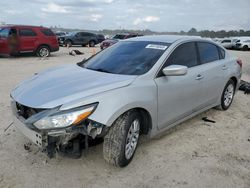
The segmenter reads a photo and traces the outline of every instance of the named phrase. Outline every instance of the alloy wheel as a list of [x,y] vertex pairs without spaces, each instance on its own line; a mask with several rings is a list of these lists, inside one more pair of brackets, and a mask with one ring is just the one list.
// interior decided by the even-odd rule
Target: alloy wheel
[[134,153],[138,142],[140,126],[140,121],[137,119],[135,119],[131,124],[131,125],[128,132],[126,140],[125,152],[125,156],[128,161],[131,157],[132,157]]

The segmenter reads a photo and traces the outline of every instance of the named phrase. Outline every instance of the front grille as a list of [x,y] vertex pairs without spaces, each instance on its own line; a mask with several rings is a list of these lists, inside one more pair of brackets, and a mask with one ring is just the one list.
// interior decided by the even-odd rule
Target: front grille
[[16,106],[18,115],[24,117],[22,118],[27,119],[32,116],[44,110],[45,109],[40,109],[28,107],[16,102]]

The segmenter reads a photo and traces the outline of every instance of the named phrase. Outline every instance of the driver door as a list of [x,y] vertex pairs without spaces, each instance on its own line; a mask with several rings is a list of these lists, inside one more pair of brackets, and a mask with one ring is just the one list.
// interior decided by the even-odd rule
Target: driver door
[[195,42],[189,42],[180,45],[174,50],[167,60],[163,68],[172,65],[183,65],[188,67],[187,75],[177,76],[164,76],[161,70],[155,81],[157,85],[158,91],[158,128],[161,129],[166,127],[179,120],[184,118],[189,115],[190,115],[195,111],[202,108],[202,75],[200,75],[196,46]]

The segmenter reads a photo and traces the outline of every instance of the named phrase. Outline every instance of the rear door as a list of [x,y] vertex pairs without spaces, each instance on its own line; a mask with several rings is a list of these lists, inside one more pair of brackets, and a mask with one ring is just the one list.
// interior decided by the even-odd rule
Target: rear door
[[82,43],[82,36],[81,32],[77,32],[79,33],[76,33],[73,39],[74,44],[79,45],[83,44]]
[[9,36],[10,28],[0,28],[0,54],[9,54],[8,38]]
[[225,59],[225,53],[224,49],[221,48],[214,44],[207,42],[197,42],[198,52],[199,50],[199,55],[201,63],[200,67],[200,71],[203,78],[203,90],[204,106],[215,104],[218,99],[221,95],[223,89],[227,81],[227,77],[229,69],[227,61]]
[[160,70],[159,74],[155,80],[158,90],[158,126],[160,129],[165,127],[193,113],[195,109],[200,108],[203,102],[202,94],[202,82],[199,65],[198,61],[197,50],[195,42],[189,42],[180,45],[174,50],[167,60],[165,64],[162,69],[167,66],[172,65],[183,65],[188,67],[188,71],[186,75],[178,76],[164,76]]
[[22,52],[33,52],[36,48],[36,43],[38,39],[37,33],[31,28],[19,28],[19,35],[20,47],[19,51]]
[[86,45],[90,42],[89,41],[93,40],[96,42],[95,40],[97,39],[94,40],[94,37],[96,38],[94,34],[85,32],[82,32],[82,36],[83,42],[82,44]]

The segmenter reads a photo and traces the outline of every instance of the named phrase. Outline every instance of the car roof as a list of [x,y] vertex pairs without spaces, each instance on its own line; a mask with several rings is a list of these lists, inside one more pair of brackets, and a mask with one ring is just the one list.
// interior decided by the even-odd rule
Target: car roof
[[175,41],[180,40],[187,39],[185,40],[194,39],[201,39],[201,37],[199,36],[191,36],[175,35],[151,35],[147,36],[141,36],[133,38],[127,39],[127,41],[142,41],[157,42],[174,43]]
[[5,28],[16,27],[20,27],[33,28],[43,28],[48,29],[48,28],[43,26],[39,26],[25,25],[19,25],[10,24],[6,25],[2,25],[1,28]]

